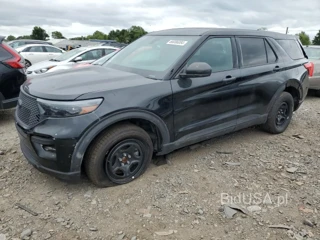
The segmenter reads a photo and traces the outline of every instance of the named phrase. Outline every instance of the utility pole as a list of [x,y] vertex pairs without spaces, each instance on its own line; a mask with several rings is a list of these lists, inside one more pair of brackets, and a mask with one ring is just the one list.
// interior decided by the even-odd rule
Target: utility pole
[[288,34],[288,30],[289,28],[287,26],[286,30],[286,34]]

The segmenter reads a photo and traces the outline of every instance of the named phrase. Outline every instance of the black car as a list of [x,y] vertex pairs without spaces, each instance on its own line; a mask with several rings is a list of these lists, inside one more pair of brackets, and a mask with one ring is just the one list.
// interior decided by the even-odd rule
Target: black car
[[278,134],[284,132],[290,123],[293,112],[297,110],[307,95],[309,82],[309,74],[312,74],[312,67],[296,37],[276,33],[261,31],[222,29],[195,29],[173,29],[150,33],[124,48],[102,66],[90,66],[62,72],[28,80],[22,87],[18,105],[15,116],[17,129],[21,140],[21,149],[28,161],[41,171],[49,173],[63,179],[78,179],[83,171],[93,183],[101,187],[127,183],[140,176],[146,169],[153,155],[163,155],[185,146],[255,125],[260,125],[268,132]]
[[8,45],[12,47],[13,48],[17,48],[24,45],[33,44],[40,44],[53,45],[52,43],[47,41],[41,40],[26,39],[22,39],[20,40],[15,40],[8,42]]
[[20,90],[20,86],[25,82],[26,76],[24,66],[24,59],[13,49],[9,46],[3,42],[4,37],[0,36],[0,109],[4,109],[11,108],[16,106]]

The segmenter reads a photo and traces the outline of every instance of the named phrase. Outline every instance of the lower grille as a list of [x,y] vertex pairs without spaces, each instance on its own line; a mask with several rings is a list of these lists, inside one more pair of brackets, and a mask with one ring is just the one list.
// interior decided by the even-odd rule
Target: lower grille
[[20,91],[20,92],[17,109],[17,115],[20,121],[29,127],[33,127],[39,123],[40,121],[40,113],[36,98],[34,98],[28,95],[22,91]]

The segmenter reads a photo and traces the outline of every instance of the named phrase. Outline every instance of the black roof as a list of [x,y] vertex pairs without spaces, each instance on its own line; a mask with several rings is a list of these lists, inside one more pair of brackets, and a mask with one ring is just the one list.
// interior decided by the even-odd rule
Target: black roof
[[271,37],[277,39],[296,39],[296,36],[267,31],[250,30],[244,29],[219,28],[177,28],[173,29],[170,29],[152,32],[147,35],[170,36],[171,35],[184,36],[198,36],[219,35],[232,35],[253,36],[266,36]]

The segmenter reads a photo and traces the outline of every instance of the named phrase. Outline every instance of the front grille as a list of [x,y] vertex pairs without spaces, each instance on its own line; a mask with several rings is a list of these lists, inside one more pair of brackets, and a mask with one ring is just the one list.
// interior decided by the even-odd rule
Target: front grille
[[36,98],[34,98],[28,95],[22,91],[20,91],[20,92],[17,109],[17,115],[20,121],[27,126],[31,128],[38,124],[40,121],[40,113]]

